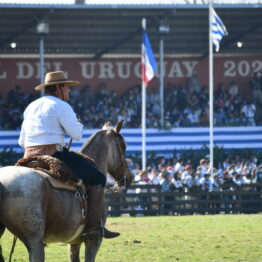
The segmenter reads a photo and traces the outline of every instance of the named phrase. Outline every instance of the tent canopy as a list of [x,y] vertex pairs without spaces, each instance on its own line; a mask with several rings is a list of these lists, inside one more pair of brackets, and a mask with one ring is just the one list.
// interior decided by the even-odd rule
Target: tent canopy
[[[80,5],[55,8],[54,6],[44,6],[24,7],[13,5],[3,5],[0,9],[0,54],[39,54],[39,34],[36,29],[38,24],[43,22],[49,24],[49,33],[44,36],[46,54],[78,54],[90,56],[97,59],[106,54],[120,55],[124,54],[137,55],[141,52],[141,19],[146,17],[148,33],[154,52],[158,53],[160,37],[164,38],[164,50],[166,55],[192,55],[206,56],[208,49],[208,8],[190,8],[184,5],[177,8],[96,8],[83,5],[82,9]],[[255,54],[262,53],[262,6],[251,8],[242,6],[241,8],[217,8],[217,12],[227,28],[229,34],[223,41],[220,53],[237,54]],[[244,44],[240,49],[236,44],[239,40]],[[12,42],[16,42],[16,48],[10,47]],[[161,34],[159,28],[165,33]]]

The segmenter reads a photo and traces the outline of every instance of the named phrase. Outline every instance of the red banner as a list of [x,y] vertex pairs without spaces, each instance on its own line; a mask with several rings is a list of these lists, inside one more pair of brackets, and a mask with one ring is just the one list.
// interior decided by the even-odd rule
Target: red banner
[[[81,81],[81,86],[90,85],[93,90],[98,90],[102,82],[105,83],[110,90],[115,90],[121,93],[133,86],[141,84],[141,64],[140,57],[103,58],[96,61],[83,57],[75,57],[59,58],[45,58],[45,65],[46,71],[51,71],[62,70],[66,72],[69,79]],[[233,80],[237,82],[241,92],[246,93],[250,91],[249,86],[249,82],[253,72],[262,72],[262,56],[221,56],[214,58],[214,77],[215,89],[220,82],[224,83],[225,87]],[[0,93],[5,96],[9,90],[14,88],[18,84],[23,92],[35,92],[33,88],[39,84],[39,59],[23,57],[15,58],[0,58]],[[186,86],[193,72],[197,70],[202,85],[208,85],[208,58],[201,60],[197,58],[181,57],[166,57],[164,63],[165,79],[165,86],[170,82],[176,84],[181,83]],[[150,83],[149,86],[154,87],[159,87],[159,73]]]

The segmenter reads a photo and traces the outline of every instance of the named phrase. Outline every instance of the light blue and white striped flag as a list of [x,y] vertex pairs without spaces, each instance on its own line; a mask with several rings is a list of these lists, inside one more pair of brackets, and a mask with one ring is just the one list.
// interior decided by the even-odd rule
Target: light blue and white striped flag
[[219,51],[220,43],[223,37],[227,35],[228,35],[226,28],[223,23],[222,21],[217,14],[213,8],[212,9],[212,36],[213,44],[215,45],[215,49],[217,53]]

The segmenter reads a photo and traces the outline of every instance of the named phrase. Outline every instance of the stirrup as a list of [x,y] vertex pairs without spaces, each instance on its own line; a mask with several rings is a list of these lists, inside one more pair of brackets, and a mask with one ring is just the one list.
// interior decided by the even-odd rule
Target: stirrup
[[103,229],[99,229],[97,230],[93,230],[82,234],[82,237],[87,238],[92,240],[93,239],[98,239],[103,237],[104,233]]

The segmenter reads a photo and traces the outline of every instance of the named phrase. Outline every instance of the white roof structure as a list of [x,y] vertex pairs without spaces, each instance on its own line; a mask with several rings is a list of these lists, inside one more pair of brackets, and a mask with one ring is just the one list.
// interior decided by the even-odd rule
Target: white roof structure
[[[86,6],[110,6],[114,5],[129,6],[136,5],[148,6],[157,5],[161,6],[170,5],[207,5],[209,2],[209,0],[127,0],[86,0],[84,1]],[[0,5],[7,4],[30,5],[74,5],[79,1],[71,0],[0,0]],[[246,5],[250,4],[255,5],[262,5],[262,0],[212,0],[213,4],[218,5]]]

